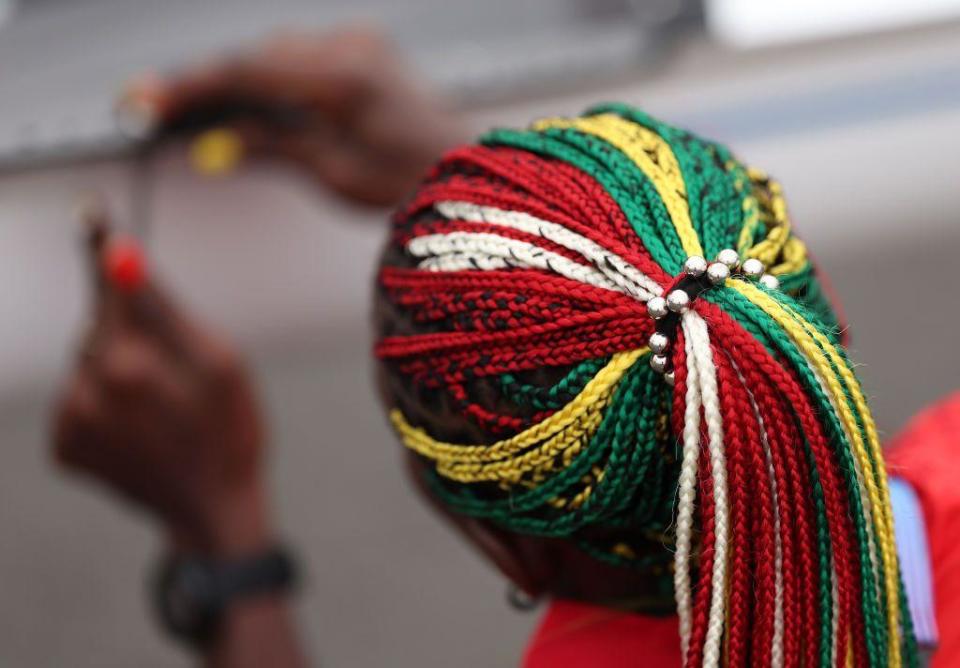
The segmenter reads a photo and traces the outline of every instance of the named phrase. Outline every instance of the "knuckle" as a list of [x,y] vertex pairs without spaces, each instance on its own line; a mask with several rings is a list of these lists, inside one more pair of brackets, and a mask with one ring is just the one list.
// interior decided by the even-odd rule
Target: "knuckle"
[[101,381],[107,389],[127,391],[143,389],[149,383],[152,372],[147,360],[133,351],[121,348],[117,348],[104,355],[101,371]]
[[86,401],[74,400],[66,404],[63,408],[61,415],[61,420],[62,430],[66,431],[72,428],[87,428],[96,422],[96,413],[91,403]]
[[243,376],[244,372],[244,364],[242,359],[233,349],[223,347],[210,351],[206,359],[206,369],[209,376],[213,381],[231,382]]
[[83,461],[82,453],[75,443],[58,439],[54,445],[52,452],[52,456],[53,462],[57,465],[67,469],[74,469],[80,467]]
[[95,422],[98,414],[97,405],[90,393],[88,385],[78,380],[71,385],[61,403],[58,422],[61,426],[78,425],[86,426]]
[[82,465],[89,441],[94,438],[99,429],[102,417],[95,399],[77,386],[65,400],[61,406],[55,425],[53,437],[53,456],[56,463],[69,467],[76,467]]

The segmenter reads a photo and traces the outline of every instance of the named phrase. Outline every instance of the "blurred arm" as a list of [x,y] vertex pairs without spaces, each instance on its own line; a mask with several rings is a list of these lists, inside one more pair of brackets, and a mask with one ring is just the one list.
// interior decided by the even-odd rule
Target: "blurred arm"
[[[88,476],[155,518],[168,534],[171,553],[222,561],[261,555],[277,543],[270,521],[262,463],[265,440],[254,390],[242,362],[228,342],[199,325],[146,277],[142,258],[135,246],[111,243],[104,217],[92,221],[89,244],[95,292],[93,325],[84,342],[55,416],[54,455],[67,470]],[[212,644],[204,652],[205,665],[219,668],[257,666],[298,667],[306,665],[287,602],[280,594],[254,594],[230,604]]]
[[[459,121],[404,67],[402,58],[388,41],[376,31],[354,28],[327,34],[283,33],[257,48],[162,77],[146,76],[130,87],[121,103],[158,118],[160,130],[225,124],[242,142],[246,155],[281,159],[300,168],[316,185],[327,188],[354,202],[390,206],[404,196],[443,152],[461,142],[467,136]],[[212,142],[214,149],[230,142]]]

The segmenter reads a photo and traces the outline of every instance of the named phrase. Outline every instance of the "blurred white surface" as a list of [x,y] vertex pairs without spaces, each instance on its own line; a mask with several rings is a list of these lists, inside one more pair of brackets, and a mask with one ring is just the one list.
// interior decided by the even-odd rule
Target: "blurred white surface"
[[[313,573],[299,619],[318,657],[330,666],[497,666],[514,664],[532,620],[506,609],[502,583],[416,502],[402,480],[395,447],[372,395],[367,324],[373,261],[384,233],[383,212],[358,211],[312,191],[283,170],[259,168],[225,181],[199,181],[172,155],[164,159],[157,187],[151,248],[159,275],[199,314],[233,334],[256,361],[273,427],[273,472],[279,519]],[[922,405],[956,387],[960,369],[955,337],[960,321],[953,285],[960,248],[960,143],[960,106],[921,81],[960,62],[956,31],[941,29],[859,42],[742,56],[695,42],[655,77],[577,96],[491,109],[470,118],[478,129],[493,124],[524,124],[533,116],[577,111],[597,99],[625,99],[668,119],[693,121],[699,131],[727,133],[738,155],[782,180],[797,224],[842,298],[853,327],[853,348],[882,427],[890,432]],[[5,454],[0,473],[0,577],[5,595],[0,608],[0,665],[129,666],[187,665],[186,657],[162,641],[144,611],[141,575],[155,544],[149,528],[88,487],[56,478],[45,460],[45,410],[83,319],[84,279],[69,207],[77,190],[105,189],[123,216],[130,166],[114,163],[80,171],[54,170],[0,179],[0,430]],[[896,92],[904,87],[927,101],[922,105],[900,105]],[[842,94],[860,90],[861,107]]]
[[0,172],[11,166],[95,155],[122,155],[130,150],[129,139],[120,133],[113,112],[116,93],[131,78],[144,72],[176,69],[197,60],[236,51],[285,29],[322,31],[344,24],[373,26],[387,32],[429,82],[456,98],[487,99],[512,93],[555,88],[559,80],[570,86],[587,78],[616,76],[648,58],[652,25],[641,26],[641,10],[627,2],[586,0],[486,0],[482,2],[435,0],[325,0],[277,0],[267,3],[257,0],[23,0],[0,35],[0,62],[5,63],[0,82]]
[[956,0],[912,0],[908,3],[897,0],[781,0],[772,3],[764,0],[706,0],[706,5],[709,28],[721,39],[739,47],[750,47],[891,29],[960,17],[960,3]]

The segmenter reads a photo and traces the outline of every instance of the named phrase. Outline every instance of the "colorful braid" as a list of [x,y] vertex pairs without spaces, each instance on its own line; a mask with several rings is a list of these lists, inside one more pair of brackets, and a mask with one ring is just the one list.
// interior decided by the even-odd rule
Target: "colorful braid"
[[[685,666],[899,666],[917,661],[900,582],[887,484],[877,431],[858,381],[839,339],[839,327],[802,242],[794,234],[779,184],[735,159],[728,150],[620,104],[607,104],[574,118],[545,118],[526,130],[496,130],[446,156],[396,215],[392,243],[398,261],[385,263],[378,278],[382,297],[409,321],[411,331],[385,331],[375,350],[391,375],[418,395],[438,397],[472,429],[467,443],[438,438],[435,424],[394,407],[389,418],[406,446],[430,464],[427,481],[435,495],[456,512],[485,518],[515,532],[572,539],[598,558],[647,570],[676,601]],[[608,528],[614,539],[596,539],[596,527]]]

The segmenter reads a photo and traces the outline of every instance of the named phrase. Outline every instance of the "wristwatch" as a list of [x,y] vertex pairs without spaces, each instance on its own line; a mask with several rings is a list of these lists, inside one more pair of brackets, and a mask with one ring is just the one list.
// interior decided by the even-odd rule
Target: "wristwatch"
[[160,563],[152,583],[154,606],[164,628],[174,637],[197,648],[203,648],[215,638],[221,626],[226,611],[237,602],[269,594],[285,593],[292,589],[296,579],[296,566],[291,556],[283,548],[275,547],[265,552],[238,559],[214,559],[198,556],[183,555],[169,556]]

